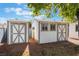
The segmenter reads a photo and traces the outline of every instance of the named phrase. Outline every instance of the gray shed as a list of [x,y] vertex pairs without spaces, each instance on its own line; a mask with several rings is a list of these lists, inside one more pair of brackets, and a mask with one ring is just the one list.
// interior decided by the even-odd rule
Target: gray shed
[[2,24],[0,22],[0,43],[7,43],[7,24],[6,23]]

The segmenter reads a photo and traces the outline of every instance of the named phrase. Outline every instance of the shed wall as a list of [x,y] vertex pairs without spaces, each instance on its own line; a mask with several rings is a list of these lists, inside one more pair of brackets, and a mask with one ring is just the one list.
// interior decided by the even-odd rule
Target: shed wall
[[7,28],[6,24],[2,24],[1,26],[0,24],[0,43],[7,43]]
[[55,31],[51,31],[47,32],[40,32],[40,43],[44,43],[55,42],[57,41],[57,32]]
[[[40,26],[40,40],[39,38],[40,43],[45,43],[56,42],[57,40],[57,25],[55,23],[56,27],[56,30],[54,31],[49,31],[51,30],[45,31],[41,31],[41,23]],[[50,27],[48,23],[48,25],[48,30]]]
[[4,35],[4,29],[2,28],[0,28],[0,44],[2,40],[2,39]]
[[73,23],[69,25],[69,38],[78,38],[78,32],[76,30],[76,24],[78,23]]
[[[37,21],[35,19],[32,23],[32,36],[37,42],[39,39],[38,31],[39,32],[38,26],[39,26]],[[33,30],[33,28],[34,28],[34,29]]]

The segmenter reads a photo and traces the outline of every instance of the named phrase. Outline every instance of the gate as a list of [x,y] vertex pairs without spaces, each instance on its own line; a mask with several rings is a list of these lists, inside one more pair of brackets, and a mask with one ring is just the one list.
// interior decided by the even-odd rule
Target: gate
[[58,24],[57,27],[57,37],[58,41],[63,41],[67,39],[68,37],[68,24]]
[[23,43],[27,42],[28,39],[27,35],[28,33],[27,28],[28,30],[27,26],[27,23],[26,22],[22,22],[24,23],[17,21],[19,22],[16,21],[12,23],[11,21],[9,25],[9,31],[8,29],[9,35],[9,42],[10,44],[19,43]]

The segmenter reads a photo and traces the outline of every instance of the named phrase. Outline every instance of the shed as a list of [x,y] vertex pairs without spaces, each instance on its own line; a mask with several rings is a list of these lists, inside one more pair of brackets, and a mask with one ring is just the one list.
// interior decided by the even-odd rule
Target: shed
[[0,23],[0,43],[7,43],[7,24],[5,23]]
[[78,22],[73,22],[75,23],[70,23],[69,26],[69,38],[78,38]]
[[60,41],[64,41],[68,39],[68,33],[69,35],[68,30],[69,30],[68,27],[68,23],[64,22],[58,22],[50,20],[40,20],[36,19],[32,21],[32,30],[33,28],[32,33],[32,38],[34,39],[39,43],[47,43]]
[[29,22],[28,21],[20,20],[9,20],[11,21],[7,21],[7,29],[8,33],[7,34],[8,44],[21,43],[27,43],[29,38]]

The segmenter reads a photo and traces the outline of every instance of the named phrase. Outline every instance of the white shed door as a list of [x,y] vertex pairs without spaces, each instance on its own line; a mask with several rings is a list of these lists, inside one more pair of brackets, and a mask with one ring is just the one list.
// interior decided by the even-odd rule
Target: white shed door
[[58,31],[57,33],[58,37],[58,41],[62,41],[66,40],[66,36],[67,38],[66,34],[67,30],[66,24],[60,24],[59,23],[58,28],[57,32]]
[[26,28],[25,24],[11,24],[11,33],[10,31],[11,35],[11,43],[22,43],[26,42]]

